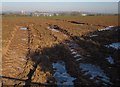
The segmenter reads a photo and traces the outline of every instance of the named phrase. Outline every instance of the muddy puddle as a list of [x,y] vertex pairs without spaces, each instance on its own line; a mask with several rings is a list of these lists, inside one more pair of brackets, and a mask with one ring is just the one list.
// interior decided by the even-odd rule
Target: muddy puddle
[[86,24],[84,23],[74,21],[67,21],[74,24]]
[[66,86],[73,85],[75,84],[73,82],[76,78],[70,76],[67,72],[67,70],[66,70],[64,61],[59,61],[57,62],[52,64],[53,66],[53,68],[55,72],[53,76],[56,80],[57,82],[57,86],[60,87],[63,85],[68,85]]

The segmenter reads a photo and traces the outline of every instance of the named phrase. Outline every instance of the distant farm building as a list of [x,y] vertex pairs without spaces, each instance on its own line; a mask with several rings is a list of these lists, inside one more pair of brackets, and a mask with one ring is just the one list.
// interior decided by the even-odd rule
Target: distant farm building
[[80,14],[83,16],[87,16],[87,14]]
[[31,14],[33,15],[31,16],[58,16],[60,14],[48,12],[35,12]]

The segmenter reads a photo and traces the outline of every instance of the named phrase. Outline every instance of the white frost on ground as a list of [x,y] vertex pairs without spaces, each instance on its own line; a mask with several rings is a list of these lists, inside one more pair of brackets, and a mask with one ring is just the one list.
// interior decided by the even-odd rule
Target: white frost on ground
[[112,28],[115,26],[109,26],[103,29],[97,30],[100,31],[112,30]]
[[90,75],[91,76],[90,79],[94,79],[95,81],[95,78],[99,78],[96,80],[98,83],[99,80],[104,82],[110,84],[110,78],[106,76],[106,74],[102,71],[104,70],[101,70],[99,66],[97,66],[90,64],[80,63],[80,69],[82,69],[82,72],[85,72],[84,76],[85,75]]
[[22,28],[19,29],[21,30],[27,30],[27,28],[26,27],[22,27]]
[[62,61],[58,61],[60,62],[54,63],[52,64],[54,69],[55,69],[55,71],[54,75],[53,75],[57,82],[57,84],[58,86],[63,85],[74,85],[73,82],[76,78],[70,76],[67,72],[66,68],[65,67],[65,63]]
[[114,64],[114,61],[112,57],[110,56],[106,58],[107,60],[110,64]]
[[110,47],[111,47],[117,50],[120,49],[120,42],[116,42],[118,43],[112,43],[108,45],[104,45],[109,48]]

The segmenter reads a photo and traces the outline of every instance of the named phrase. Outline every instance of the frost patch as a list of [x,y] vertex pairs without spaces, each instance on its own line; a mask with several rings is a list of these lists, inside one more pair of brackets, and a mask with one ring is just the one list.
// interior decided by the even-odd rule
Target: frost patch
[[58,86],[63,85],[74,85],[73,82],[76,78],[70,76],[67,72],[66,68],[65,67],[65,63],[62,61],[58,61],[60,62],[54,63],[52,64],[54,69],[55,69],[55,71],[54,75],[53,75],[57,82],[57,84]]

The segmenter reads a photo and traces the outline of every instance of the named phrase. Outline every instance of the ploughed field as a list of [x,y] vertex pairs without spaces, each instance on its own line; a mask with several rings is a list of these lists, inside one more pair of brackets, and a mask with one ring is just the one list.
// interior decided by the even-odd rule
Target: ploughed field
[[119,72],[120,64],[120,58],[119,60],[120,52],[120,40],[119,36],[120,30],[120,25],[118,27],[117,16],[85,16],[87,17],[76,16],[66,17],[68,16],[48,17],[39,17],[17,16],[3,16],[2,21],[2,73],[1,77],[2,85],[12,85],[17,86],[22,85],[26,86],[28,85],[51,86],[49,85],[56,86],[106,86],[104,87],[111,86],[120,86],[119,82],[120,82]]

